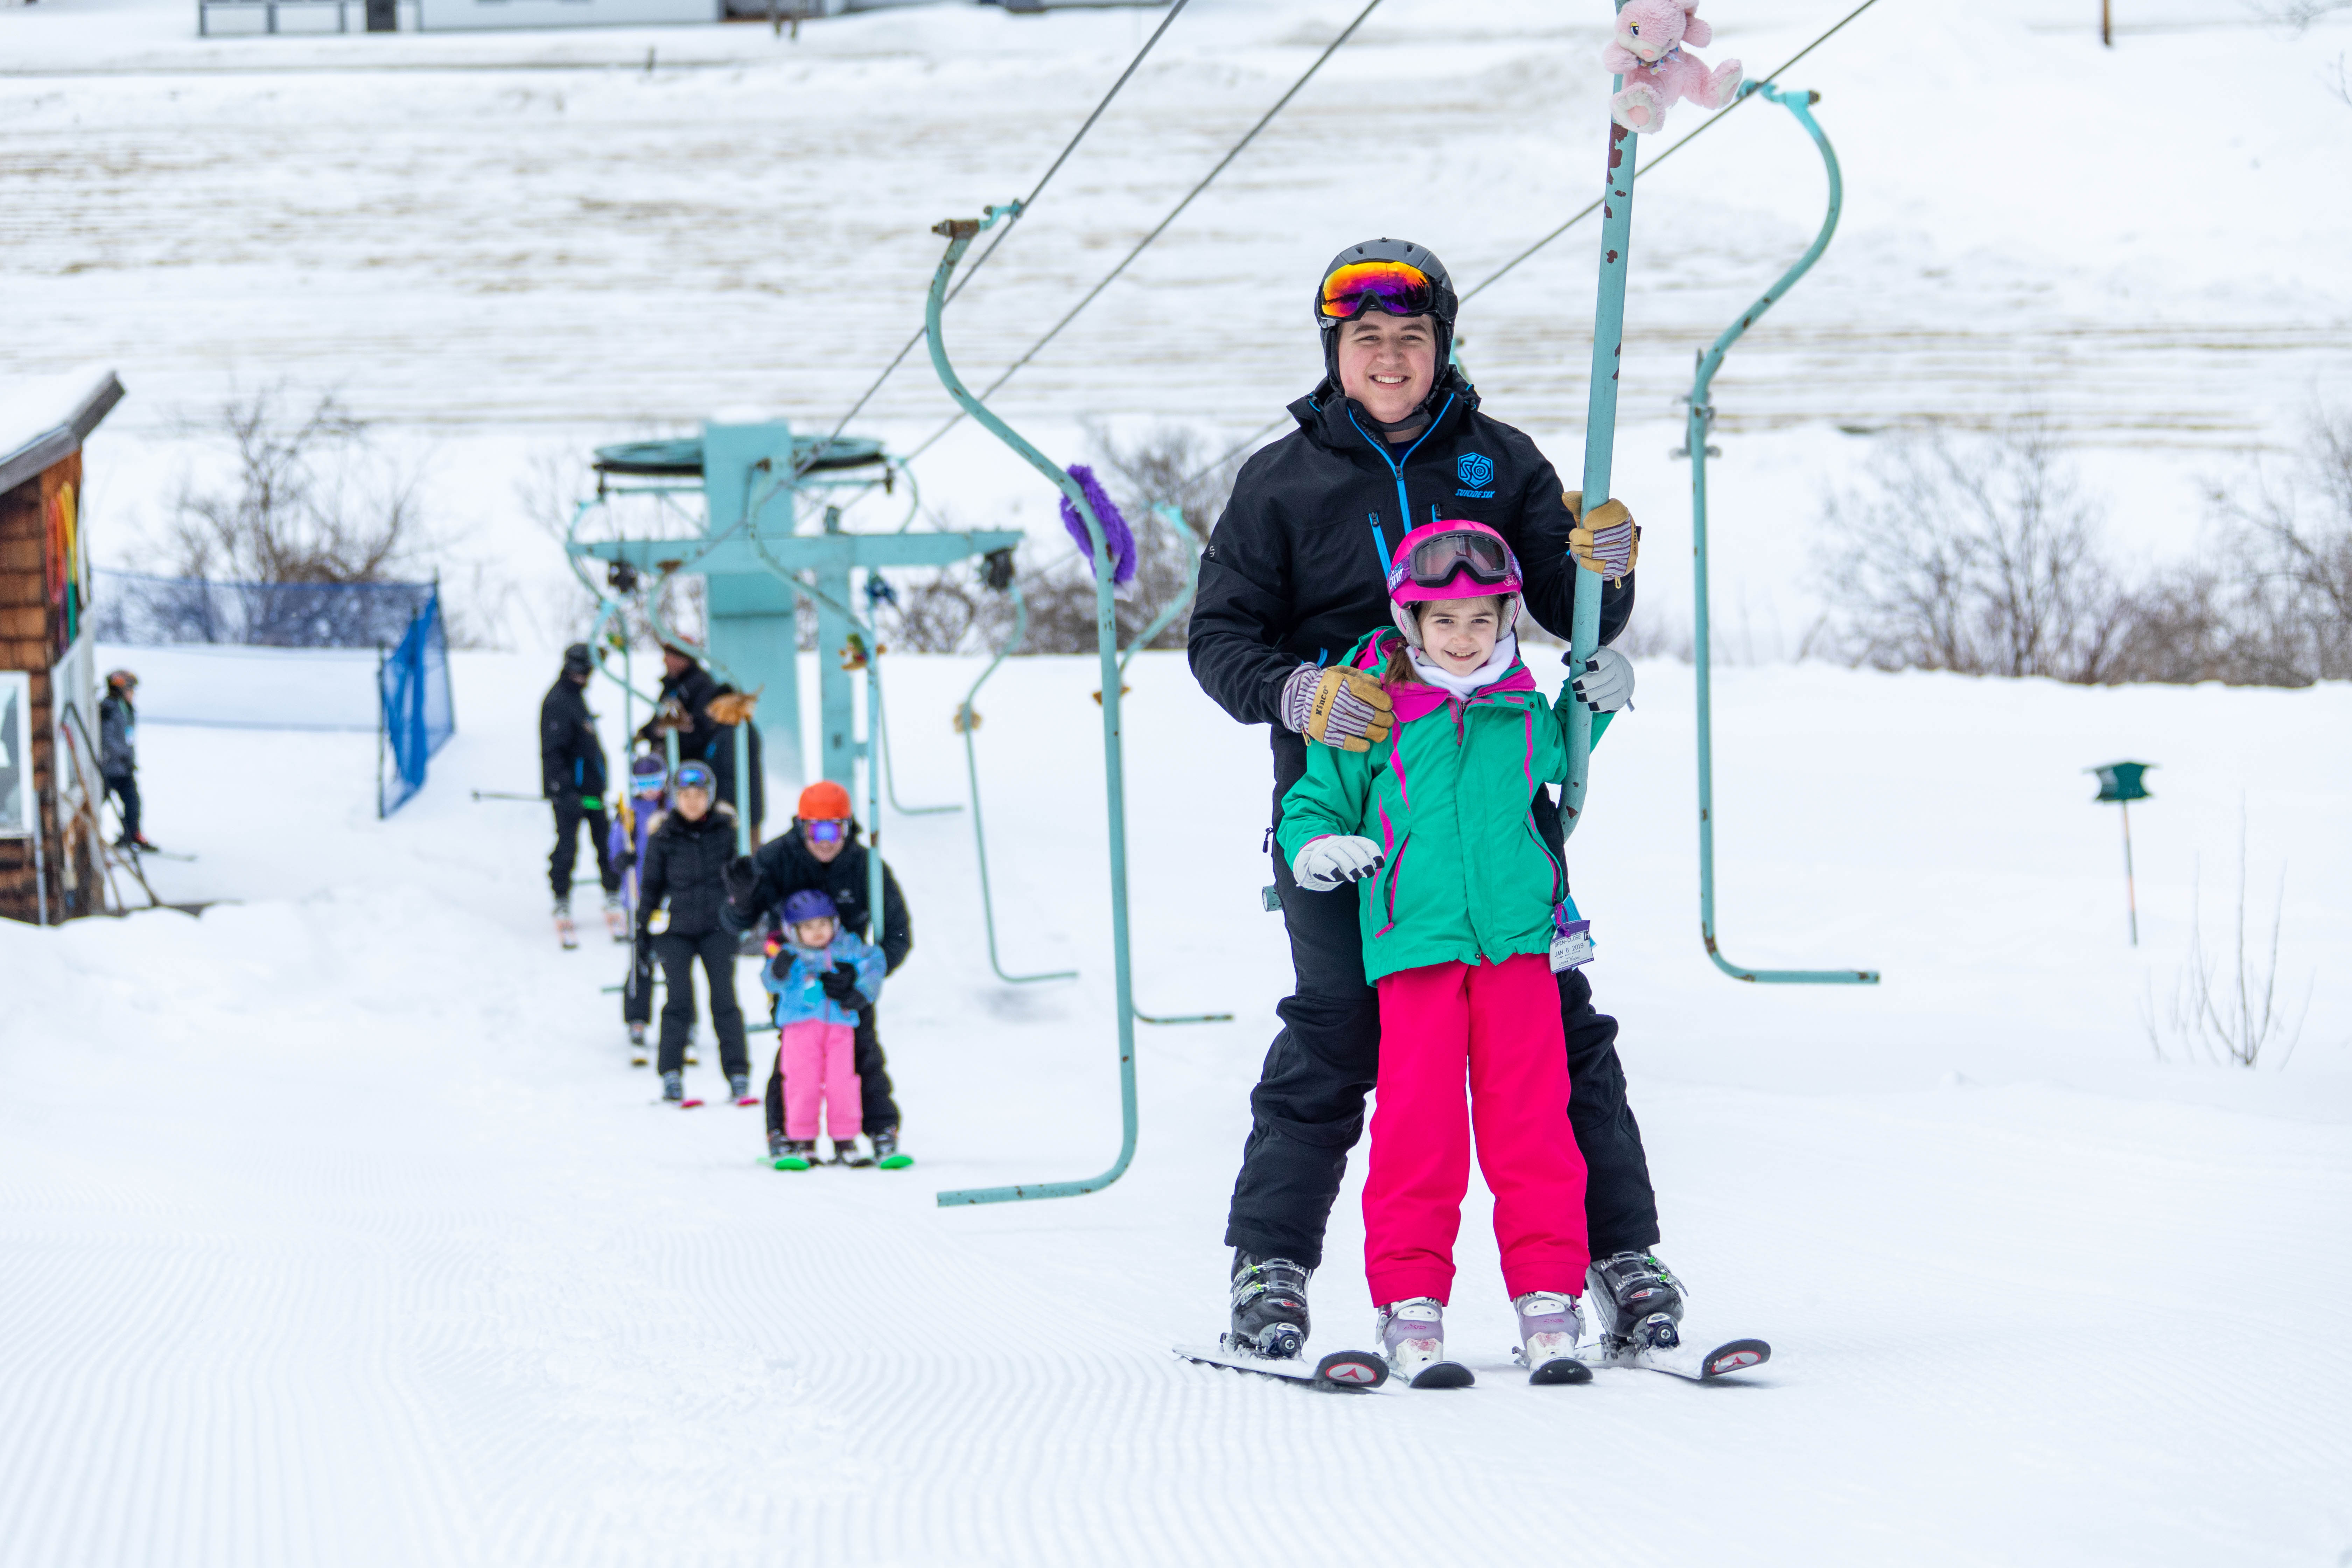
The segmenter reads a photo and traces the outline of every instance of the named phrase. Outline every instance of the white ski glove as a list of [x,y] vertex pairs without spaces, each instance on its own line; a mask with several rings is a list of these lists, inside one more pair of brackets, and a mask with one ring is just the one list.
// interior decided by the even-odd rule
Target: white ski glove
[[1573,676],[1569,683],[1573,697],[1596,713],[1631,710],[1635,674],[1630,660],[1611,647],[1598,647],[1583,671]]
[[1353,836],[1324,836],[1312,840],[1301,848],[1293,863],[1294,875],[1301,888],[1315,891],[1331,890],[1344,883],[1359,882],[1376,874],[1384,858],[1378,845],[1368,838]]

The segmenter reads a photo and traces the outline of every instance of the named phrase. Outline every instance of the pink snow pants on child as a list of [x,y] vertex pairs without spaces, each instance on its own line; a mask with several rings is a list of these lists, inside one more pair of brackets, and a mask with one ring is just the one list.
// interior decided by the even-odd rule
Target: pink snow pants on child
[[855,1029],[849,1025],[810,1020],[784,1026],[780,1032],[779,1069],[783,1079],[784,1133],[789,1140],[810,1140],[818,1136],[820,1107],[824,1110],[824,1131],[838,1144],[858,1135],[863,1118],[859,1078],[854,1068]]
[[1570,1094],[1558,986],[1544,957],[1524,954],[1472,965],[1448,962],[1390,973],[1378,981],[1381,1045],[1364,1210],[1368,1281],[1376,1306],[1422,1295],[1447,1302],[1454,1272],[1453,1251],[1469,1175],[1473,1126],[1480,1166],[1495,1199],[1494,1217],[1507,1292],[1514,1298],[1537,1289],[1581,1296],[1589,1258],[1584,1202],[1587,1172],[1566,1112]]

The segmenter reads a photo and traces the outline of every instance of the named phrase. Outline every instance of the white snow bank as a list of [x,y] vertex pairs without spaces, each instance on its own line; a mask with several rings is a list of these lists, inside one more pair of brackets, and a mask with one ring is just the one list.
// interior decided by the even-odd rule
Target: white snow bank
[[[1632,1373],[1543,1391],[1516,1377],[1483,1198],[1465,1210],[1453,1339],[1482,1381],[1461,1396],[1325,1397],[1172,1362],[1164,1346],[1213,1334],[1223,1310],[1222,1210],[1286,965],[1276,917],[1259,912],[1265,742],[1209,708],[1173,656],[1139,658],[1128,711],[1139,1003],[1153,1013],[1233,1010],[1234,1025],[1139,1031],[1143,1145],[1121,1183],[1084,1200],[942,1212],[935,1188],[1097,1172],[1116,1148],[1116,1072],[1091,661],[1015,660],[980,698],[982,761],[1006,963],[1083,970],[1076,984],[1006,987],[989,973],[966,820],[885,814],[886,848],[911,899],[918,946],[882,1005],[915,1170],[782,1175],[760,1164],[756,1110],[662,1111],[620,1051],[616,949],[560,952],[545,930],[544,811],[467,796],[533,777],[533,713],[553,658],[456,654],[458,731],[408,808],[375,822],[364,737],[167,729],[142,737],[151,834],[201,858],[153,867],[166,896],[243,903],[42,931],[0,925],[0,1563],[1203,1563],[1265,1541],[1299,1563],[1549,1562],[1578,1554],[1679,1563],[2330,1563],[2352,1543],[2343,1424],[2352,1377],[2326,1350],[2352,1326],[2352,1010],[2336,962],[2352,938],[2352,846],[2340,823],[2352,691],[2116,690],[1814,670],[1735,673],[1720,689],[1725,943],[1741,961],[1880,965],[1880,989],[1751,988],[1714,974],[1695,935],[1687,671],[1645,664],[1637,710],[1611,731],[1573,858],[1661,1196],[1667,1257],[1694,1287],[1694,1329],[1769,1337],[1777,1358],[1750,1388],[1704,1391]],[[2283,1072],[2154,1060],[2138,1010],[2178,970],[2200,868],[2208,937],[2224,923],[2243,802],[2258,922],[2284,868],[2284,969],[2316,984],[2302,1048]],[[899,788],[908,805],[960,799],[962,753],[947,718],[974,665],[909,658],[893,667]],[[2144,947],[2125,947],[2118,826],[2078,769],[2126,754],[2163,763],[2136,819]],[[1368,1322],[1352,1181],[1313,1289],[1319,1345],[1361,1340]]]

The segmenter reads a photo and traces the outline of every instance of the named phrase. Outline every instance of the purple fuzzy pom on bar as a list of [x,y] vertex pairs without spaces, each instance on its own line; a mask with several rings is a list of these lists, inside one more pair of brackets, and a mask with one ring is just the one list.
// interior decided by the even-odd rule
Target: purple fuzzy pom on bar
[[[1137,566],[1136,541],[1127,522],[1097,481],[1090,468],[1076,463],[1066,471],[1077,482],[1104,531],[1106,544],[1113,563],[1113,584],[1125,584],[1134,577]],[[1094,545],[1083,517],[1066,495],[1060,500],[1060,511],[1065,526],[1085,556],[1091,562]]]

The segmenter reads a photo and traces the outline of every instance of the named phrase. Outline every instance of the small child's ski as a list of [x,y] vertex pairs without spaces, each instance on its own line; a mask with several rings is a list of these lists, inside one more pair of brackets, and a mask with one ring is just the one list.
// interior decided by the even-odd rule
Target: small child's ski
[[562,947],[567,951],[576,950],[579,946],[574,923],[569,914],[560,914],[554,917],[554,927]]
[[657,1107],[666,1107],[684,1110],[702,1107],[706,1102],[700,1098],[688,1097],[678,1100],[671,1100],[657,1099],[648,1103]]
[[1171,1352],[1187,1361],[1273,1378],[1329,1392],[1368,1392],[1380,1386],[1388,1380],[1389,1369],[1379,1353],[1360,1351],[1339,1351],[1328,1353],[1312,1364],[1300,1360],[1276,1360],[1226,1348],[1221,1343],[1217,1346],[1177,1345]]
[[1596,1345],[1587,1352],[1588,1364],[1598,1367],[1650,1370],[1703,1384],[1756,1369],[1769,1361],[1772,1352],[1769,1343],[1758,1338],[1728,1341],[1703,1352],[1686,1344],[1665,1347],[1629,1344],[1612,1353]]
[[762,1101],[760,1096],[749,1094],[732,1099],[731,1103],[738,1107],[749,1107],[761,1105]]

